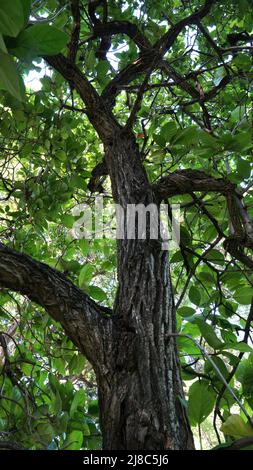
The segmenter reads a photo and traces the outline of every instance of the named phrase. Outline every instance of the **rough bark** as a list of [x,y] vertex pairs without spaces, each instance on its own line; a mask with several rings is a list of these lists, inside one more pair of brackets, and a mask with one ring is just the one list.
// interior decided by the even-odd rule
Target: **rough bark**
[[98,376],[99,393],[101,410],[101,423],[105,449],[168,449],[172,450],[193,448],[192,436],[184,409],[180,401],[183,394],[175,339],[169,338],[169,333],[175,332],[175,313],[167,260],[167,253],[162,251],[159,242],[128,241],[121,245],[119,275],[124,281],[120,283],[117,299],[115,303],[115,320],[113,330],[113,350],[109,362],[110,373],[107,379]]
[[[114,320],[112,336],[113,349],[108,357],[108,379],[98,375],[101,418],[101,424],[103,432],[104,449],[193,449],[193,441],[185,411],[180,401],[183,395],[177,351],[175,339],[169,338],[169,334],[176,331],[173,297],[168,264],[168,253],[162,249],[161,240],[129,240],[125,239],[118,242],[118,272],[119,286],[114,307]],[[115,201],[125,208],[130,203],[147,205],[156,201],[141,162],[139,152],[132,136],[120,132],[115,138],[111,146],[105,148],[106,159],[110,174]]]

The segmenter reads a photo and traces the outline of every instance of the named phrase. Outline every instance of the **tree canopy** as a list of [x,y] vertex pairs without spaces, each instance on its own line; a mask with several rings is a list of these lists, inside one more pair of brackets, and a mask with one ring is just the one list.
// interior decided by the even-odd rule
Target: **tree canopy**
[[[111,316],[118,284],[116,240],[104,235],[100,237],[75,239],[71,231],[77,218],[72,209],[82,203],[92,208],[96,195],[102,194],[104,205],[109,206],[115,196],[111,186],[112,170],[108,169],[103,145],[114,128],[130,133],[138,147],[151,189],[157,201],[180,205],[180,245],[168,252],[178,332],[177,342],[186,398],[182,400],[194,432],[204,448],[219,446],[238,447],[253,446],[253,356],[252,333],[253,309],[253,275],[252,90],[253,13],[251,0],[146,0],[142,1],[30,0],[0,1],[0,370],[0,448],[52,449],[100,449],[101,440],[94,361],[100,361],[99,338],[91,339],[98,323]],[[81,345],[76,328],[77,313],[72,313],[71,322],[64,310],[72,307],[81,290],[84,294],[78,308],[86,311],[81,328],[86,340],[85,348]],[[56,297],[60,310],[53,304]],[[55,276],[55,289],[50,283]]]

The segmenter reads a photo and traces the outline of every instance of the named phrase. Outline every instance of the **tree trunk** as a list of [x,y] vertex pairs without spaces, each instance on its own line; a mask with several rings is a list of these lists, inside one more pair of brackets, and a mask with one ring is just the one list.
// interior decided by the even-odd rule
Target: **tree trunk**
[[[193,440],[185,412],[180,400],[183,396],[182,384],[181,380],[175,339],[168,336],[168,332],[175,332],[175,317],[167,261],[167,252],[154,252],[152,245],[148,252],[134,254],[129,257],[129,251],[125,250],[125,257],[129,259],[124,263],[125,281],[121,288],[115,308],[123,314],[115,317],[112,340],[113,348],[107,358],[109,374],[98,376],[98,382],[101,416],[100,416],[103,438],[103,449],[132,449],[155,450],[170,449],[193,449]],[[143,242],[143,249],[147,248]]]
[[[119,286],[114,308],[112,335],[112,347],[105,356],[107,374],[98,374],[98,383],[103,443],[103,449],[141,449],[146,450],[171,449],[192,449],[194,445],[185,410],[180,400],[183,396],[176,342],[176,340],[168,334],[176,332],[175,314],[168,262],[168,253],[162,249],[161,240],[146,239],[142,240],[118,240],[118,272]],[[155,201],[144,170],[140,162],[138,150],[132,138],[119,137],[106,151],[106,156],[110,174],[115,202],[119,203],[126,209],[128,203],[141,203],[147,205]],[[113,160],[110,156],[113,151]]]

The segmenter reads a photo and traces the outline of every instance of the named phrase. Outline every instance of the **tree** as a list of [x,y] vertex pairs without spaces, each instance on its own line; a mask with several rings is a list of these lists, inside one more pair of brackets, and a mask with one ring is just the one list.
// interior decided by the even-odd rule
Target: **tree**
[[[69,347],[68,339],[94,368],[98,390],[100,423],[104,449],[192,449],[194,445],[187,414],[179,363],[179,350],[184,379],[198,379],[189,389],[188,413],[192,426],[199,425],[213,411],[223,422],[223,432],[231,438],[246,436],[231,427],[230,407],[235,403],[232,387],[235,373],[242,388],[237,402],[248,418],[246,437],[252,435],[250,419],[253,391],[244,374],[252,372],[252,355],[241,361],[243,354],[252,351],[248,342],[253,312],[252,306],[248,318],[244,306],[252,302],[252,259],[250,255],[253,245],[251,164],[252,148],[251,120],[252,80],[252,17],[248,1],[206,1],[128,2],[71,0],[66,4],[60,1],[39,2],[32,12],[29,1],[15,0],[14,7],[0,3],[3,14],[0,21],[2,66],[0,76],[2,107],[1,143],[3,158],[1,173],[3,242],[0,246],[0,284],[3,289],[3,329],[10,319],[9,308],[16,309],[22,329],[27,318],[40,336],[45,309],[51,319],[48,324],[50,339]],[[39,401],[39,426],[30,418],[25,446],[52,446],[55,437],[70,430],[62,446],[79,449],[83,443],[82,435],[90,432],[88,424],[68,428],[66,389],[53,376],[68,370],[68,356],[49,363],[53,374],[40,377],[41,392],[34,390],[33,366],[38,374],[39,349],[33,346],[36,365],[23,348],[31,338],[32,331],[18,340],[5,329],[1,334],[4,376],[17,395],[3,397],[3,429],[10,431],[11,402],[21,422]],[[75,219],[70,210],[77,203],[103,191],[126,211],[129,204],[159,205],[165,201],[180,203],[184,214],[179,250],[169,258],[161,239],[120,239],[108,248],[107,243],[89,245],[86,240],[70,240],[69,231]],[[51,67],[42,80],[42,89],[25,97],[21,74],[43,63]],[[73,422],[84,403],[84,390],[75,395],[72,387],[70,417]],[[117,289],[110,273],[117,266]],[[199,356],[203,341],[210,355]],[[8,338],[14,341],[14,352],[8,350]],[[35,443],[31,444],[32,429],[38,434]],[[88,253],[102,248],[104,256]],[[90,282],[96,276],[104,288]],[[58,413],[64,424],[53,421]],[[36,313],[33,302],[43,308]],[[116,290],[114,300],[105,301]],[[58,333],[59,322],[64,332]],[[49,389],[51,398],[45,398]]]

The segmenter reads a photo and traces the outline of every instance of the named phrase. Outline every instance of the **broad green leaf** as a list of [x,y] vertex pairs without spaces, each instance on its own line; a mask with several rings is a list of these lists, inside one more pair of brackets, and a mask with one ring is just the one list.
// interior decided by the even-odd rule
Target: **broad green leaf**
[[253,392],[253,354],[250,354],[248,359],[243,360],[239,365],[236,372],[236,379],[243,385],[243,389],[246,394],[247,392],[247,395],[251,395]]
[[[224,361],[218,356],[214,356],[213,355],[212,360],[216,365],[224,378],[226,379],[229,374],[228,370]],[[206,361],[204,367],[204,371],[212,377],[214,376],[218,379],[221,380],[219,375],[213,366],[210,362],[211,361]]]
[[27,25],[29,18],[31,10],[31,8],[32,0],[20,0],[22,4],[24,20],[23,26],[25,27]]
[[74,398],[71,405],[70,410],[70,417],[73,417],[78,407],[82,407],[80,408],[84,410],[84,408],[86,397],[85,392],[82,388],[75,393]]
[[229,150],[233,150],[237,152],[240,152],[252,147],[252,131],[250,130],[251,131],[241,132],[234,136],[232,136],[228,134],[223,136],[223,140],[225,144],[225,147]]
[[53,362],[53,367],[58,371],[63,374],[64,374],[66,365],[64,359],[60,357],[57,357],[53,359],[52,364]]
[[207,383],[203,381],[197,381],[191,385],[189,390],[188,411],[189,416],[191,424],[195,426],[202,423],[212,411],[215,403],[216,395],[213,390],[209,387]]
[[88,410],[88,414],[95,417],[98,417],[99,411],[98,400],[92,400],[89,404]]
[[103,301],[107,299],[107,295],[106,294],[101,288],[97,286],[91,285],[88,290],[91,297],[96,300],[99,301]]
[[68,434],[66,441],[64,442],[63,449],[66,450],[80,450],[82,446],[83,442],[83,435],[82,431],[75,430]]
[[201,304],[201,296],[200,292],[198,288],[194,286],[192,286],[189,291],[189,298],[192,303],[198,306]]
[[44,443],[49,444],[53,438],[55,433],[53,428],[51,424],[47,422],[48,423],[40,423],[37,425],[37,429],[36,429],[38,433],[40,438]]
[[86,65],[88,69],[93,68],[96,62],[96,58],[95,53],[93,49],[91,49],[88,53],[86,57]]
[[191,243],[191,236],[189,232],[186,228],[187,227],[181,226],[180,229],[180,240],[181,240],[183,244],[188,245],[192,244]]
[[81,288],[85,285],[88,285],[90,282],[93,276],[95,268],[94,266],[90,264],[87,264],[82,267],[82,268],[79,275],[79,285]]
[[0,51],[0,89],[3,89],[7,91],[18,100],[23,102],[24,98],[24,88],[22,80],[17,71],[16,65],[14,62],[13,58],[9,55]]
[[24,10],[22,4],[22,0],[12,0],[8,1],[4,0],[0,0],[0,33],[4,35],[12,37],[16,37],[23,27],[25,19],[24,16]]
[[242,158],[238,158],[237,165],[237,170],[238,176],[242,179],[247,179],[250,177],[251,173],[251,163],[248,161]]
[[62,410],[62,402],[60,394],[58,390],[57,390],[55,394],[52,391],[51,394],[52,400],[51,404],[50,409],[56,415],[60,414]]
[[217,336],[214,330],[213,326],[212,326],[206,322],[201,318],[195,318],[194,322],[198,325],[199,328],[202,335],[210,346],[215,349],[219,349],[224,345],[221,341]]
[[210,250],[205,257],[207,259],[213,263],[219,265],[223,265],[225,260],[224,259],[224,255],[218,250],[212,249],[214,250]]
[[195,314],[195,309],[191,308],[193,307],[184,306],[182,307],[180,307],[177,311],[178,314],[183,317],[187,317],[191,316]]
[[74,175],[71,179],[71,184],[74,188],[85,189],[87,185],[85,181],[82,177],[78,175]]
[[57,151],[56,155],[57,159],[58,159],[63,162],[67,159],[67,155],[65,151],[60,149],[58,150]]
[[243,342],[239,342],[241,343],[229,343],[223,344],[222,349],[230,349],[242,352],[253,352],[253,351],[252,347],[247,344]]
[[74,216],[67,214],[65,214],[61,216],[61,220],[64,226],[70,229],[73,228],[73,227],[75,220]]
[[76,430],[82,431],[83,435],[84,436],[86,437],[90,436],[90,428],[87,422],[82,419],[79,419],[75,418],[71,420],[71,428],[75,429]]
[[170,262],[171,264],[181,262],[183,259],[181,251],[180,250],[178,251],[172,255],[171,260],[170,258]]
[[0,51],[1,51],[7,54],[8,53],[3,37],[1,33],[0,36]]
[[102,86],[106,85],[107,81],[108,81],[106,76],[110,68],[110,64],[107,60],[103,60],[99,62],[96,68],[97,75],[97,79],[100,85]]
[[178,337],[177,340],[178,349],[184,353],[195,356],[193,355],[199,356],[200,352],[200,351],[197,345],[195,345],[193,341],[189,338],[185,337]]
[[99,436],[93,436],[90,438],[88,438],[87,443],[87,449],[90,450],[101,450],[102,446],[101,437]]
[[21,32],[16,41],[15,49],[13,49],[13,53],[23,60],[29,60],[37,56],[50,55],[55,55],[61,52],[68,42],[68,38],[67,34],[53,26],[48,25],[44,24],[36,24]]
[[199,133],[199,137],[200,141],[206,148],[215,149],[218,147],[218,143],[216,139],[211,135],[208,132],[200,130]]
[[196,372],[193,368],[189,366],[190,367],[186,366],[188,367],[183,368],[181,372],[183,381],[184,380],[188,380],[192,381],[194,379],[198,377],[198,376]]
[[253,294],[253,288],[251,287],[243,287],[236,290],[234,297],[237,302],[242,305],[247,305],[251,303],[252,302]]
[[[182,334],[185,334],[190,335],[191,338],[198,338],[200,335],[200,331],[198,326],[196,325],[198,324],[193,323],[194,319],[194,316],[190,317],[188,317],[186,318],[186,322],[183,327],[182,332]],[[193,342],[192,343],[193,345]]]
[[228,417],[226,421],[222,424],[221,428],[222,432],[226,435],[232,436],[238,439],[240,438],[253,436],[253,428],[249,423],[245,423],[245,422],[240,415],[233,414]]
[[173,139],[173,145],[178,144],[182,144],[191,145],[195,143],[199,140],[199,132],[197,127],[193,126],[182,130],[179,130]]
[[177,132],[178,128],[174,120],[163,125],[160,133],[161,137],[165,143],[168,142],[170,142],[172,138]]

